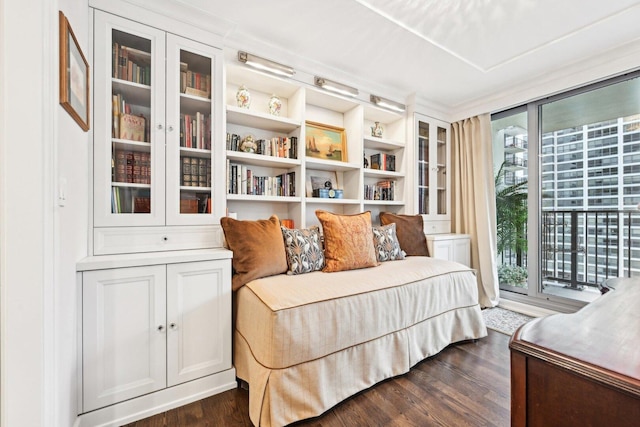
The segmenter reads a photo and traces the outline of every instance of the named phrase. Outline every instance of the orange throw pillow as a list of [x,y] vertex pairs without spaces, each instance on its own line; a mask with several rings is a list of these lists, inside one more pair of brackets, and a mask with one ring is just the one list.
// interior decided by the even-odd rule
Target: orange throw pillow
[[383,225],[394,223],[396,224],[396,233],[401,249],[404,250],[407,256],[429,256],[426,239],[424,232],[423,219],[421,215],[407,215],[395,214],[387,212],[380,212],[380,224]]
[[323,230],[325,263],[324,272],[332,272],[378,266],[374,245],[370,211],[353,215],[342,215],[316,209],[316,215],[321,223]]
[[220,220],[229,249],[233,251],[232,265],[234,270],[232,281],[232,287],[234,292],[247,283],[255,279],[278,274],[285,273],[288,268],[283,237],[278,217],[274,215],[267,220],[237,220],[224,216]]

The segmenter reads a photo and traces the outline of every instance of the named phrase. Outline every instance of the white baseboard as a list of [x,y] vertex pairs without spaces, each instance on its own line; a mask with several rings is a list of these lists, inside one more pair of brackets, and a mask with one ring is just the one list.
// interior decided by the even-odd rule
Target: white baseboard
[[499,307],[523,314],[534,317],[543,317],[551,314],[555,314],[559,312],[515,301],[502,298],[497,306]]
[[235,372],[235,368],[225,371],[155,392],[90,412],[83,414],[74,422],[74,427],[116,427],[146,418],[159,413],[232,389],[237,386]]

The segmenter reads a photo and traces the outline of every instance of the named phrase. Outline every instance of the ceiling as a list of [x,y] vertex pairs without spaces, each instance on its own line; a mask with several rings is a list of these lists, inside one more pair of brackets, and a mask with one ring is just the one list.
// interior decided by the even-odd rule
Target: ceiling
[[226,25],[224,37],[233,46],[313,73],[322,70],[327,77],[360,87],[387,90],[383,95],[404,103],[412,93],[450,111],[491,98],[506,91],[520,91],[555,76],[573,84],[583,83],[595,77],[586,72],[591,69],[622,72],[614,67],[623,57],[640,67],[640,1],[626,0],[339,0],[170,0]]

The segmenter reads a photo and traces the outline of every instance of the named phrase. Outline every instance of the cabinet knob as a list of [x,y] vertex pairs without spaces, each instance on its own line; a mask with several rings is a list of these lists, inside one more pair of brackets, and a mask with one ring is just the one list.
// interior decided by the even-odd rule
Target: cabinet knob
[[168,237],[167,236],[163,236],[162,240],[164,241],[168,241]]
[[176,323],[172,323],[169,325],[172,330],[176,330],[177,328],[177,327]]
[[158,130],[162,130],[163,129],[163,125],[162,124],[158,124],[157,127]]
[[171,132],[174,130],[173,126],[171,125],[168,126],[168,131]]
[[159,325],[157,328],[158,331],[161,332],[164,330],[164,326],[163,325]]

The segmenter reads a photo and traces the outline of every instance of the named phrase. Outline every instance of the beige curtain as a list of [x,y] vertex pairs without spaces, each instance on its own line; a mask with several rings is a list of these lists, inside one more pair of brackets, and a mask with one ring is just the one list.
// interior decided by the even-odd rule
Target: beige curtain
[[497,255],[495,190],[493,169],[491,122],[489,113],[452,123],[452,227],[454,232],[471,235],[471,267],[477,270],[480,307],[495,307],[499,300],[499,284],[497,274],[496,253]]

